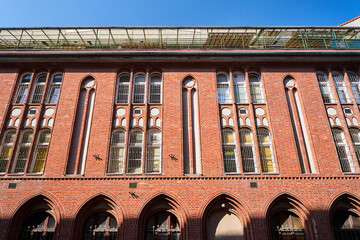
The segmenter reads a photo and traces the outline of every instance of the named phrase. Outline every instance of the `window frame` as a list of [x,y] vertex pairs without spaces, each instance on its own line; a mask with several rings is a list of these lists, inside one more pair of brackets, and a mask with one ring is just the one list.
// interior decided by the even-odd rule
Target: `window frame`
[[[147,74],[143,72],[139,72],[135,74],[134,73],[133,80],[132,99],[132,103],[135,104],[145,104],[146,98],[146,88],[147,78]],[[136,80],[137,76],[141,76],[139,75],[143,75],[145,80],[142,82],[138,82],[137,84]],[[135,92],[137,91],[136,88],[138,86],[142,86],[143,88],[143,90],[141,94]],[[136,96],[138,96],[140,98],[139,96],[141,96],[142,100],[143,101],[139,102],[136,100]]]
[[359,104],[360,102],[360,80],[359,76],[356,72],[352,71],[348,71],[346,72],[348,77],[351,87],[356,103]]
[[[115,103],[118,104],[128,104],[129,102],[130,91],[131,73],[129,72],[121,72],[117,77],[116,94]],[[124,96],[124,94],[122,92],[121,94],[119,93],[120,89],[119,90],[120,86],[127,86],[127,94],[126,101],[122,102],[119,96]],[[127,82],[122,82],[121,83],[120,78],[124,76],[128,76],[129,81]]]
[[[16,147],[16,154],[14,159],[11,173],[18,174],[24,174],[26,171],[27,164],[29,159],[30,154],[31,156],[32,143],[34,138],[35,132],[32,128],[24,128],[20,133],[20,139]],[[20,151],[22,147],[27,148],[28,148],[26,159],[22,159],[22,161],[25,161],[25,164],[23,168],[23,171],[15,171],[16,169],[17,164],[19,160],[19,157]],[[26,132],[31,132],[32,136],[31,137],[30,142],[23,143],[23,139],[24,135]]]
[[[118,128],[114,129],[111,135],[111,139],[108,164],[108,171],[106,171],[110,174],[123,174],[124,172],[125,166],[125,159],[127,154],[126,141],[126,136],[127,132],[125,129],[121,128]],[[118,159],[114,160],[113,157],[113,149],[116,149],[114,148],[119,148],[120,151],[122,147],[123,149],[123,155],[122,160]],[[121,171],[115,171],[117,172],[110,170],[112,169],[112,165],[114,161],[119,161],[119,166],[121,161],[122,161],[122,164]],[[114,137],[118,132],[124,134],[124,141],[122,142],[118,142],[114,143]]]
[[[44,171],[45,165],[47,158],[48,153],[51,140],[52,133],[51,129],[46,128],[42,128],[37,134],[36,144],[34,150],[32,154],[32,159],[31,163],[30,170],[29,172],[33,174],[42,174]],[[46,153],[44,157],[45,157],[44,159],[40,159],[40,160],[37,159],[37,155],[39,148],[46,148]],[[42,171],[38,172],[35,172],[33,171],[36,165],[37,160],[38,161],[43,161],[42,167]],[[49,137],[48,142],[41,142],[40,144],[41,135],[45,132],[49,132]]]
[[[345,82],[344,75],[344,74],[338,71],[331,71],[331,73],[334,83],[338,96],[340,104],[341,103],[351,103],[351,99],[350,98],[348,89]],[[337,74],[338,76],[335,75]]]
[[[51,75],[51,80],[47,91],[46,102],[48,104],[52,104],[56,105],[58,102],[60,97],[62,85],[63,84],[64,74],[61,72],[56,72]],[[55,90],[57,86],[61,86],[59,88],[59,92],[56,99],[56,102],[51,102],[53,94],[51,92],[54,87]],[[62,77],[61,83],[54,83],[54,79],[57,75],[61,75]]]
[[[154,72],[149,75],[149,90],[148,103],[153,104],[162,104],[162,98],[163,80],[163,76],[161,72]],[[160,86],[160,94],[156,94],[156,95],[160,95],[160,99],[159,102],[152,102],[151,99],[153,95],[152,92],[152,87],[155,86]],[[153,82],[152,79],[153,76],[160,76],[160,83],[156,82]]]
[[[144,135],[144,131],[140,129],[136,128],[129,132],[129,139],[127,147],[128,152],[127,157],[127,173],[134,174],[140,174],[144,171],[142,171],[143,161],[143,151]],[[142,133],[141,134],[141,143],[132,143],[131,139],[131,135],[135,133],[136,132]],[[141,157],[139,158],[130,158],[130,154],[132,154],[131,148],[140,148],[140,153]],[[132,171],[132,168],[130,168],[131,160],[134,161],[138,161],[140,162],[140,166],[136,168],[135,166],[134,170],[136,171]],[[139,169],[139,171],[136,170]]]
[[[25,104],[29,93],[29,88],[32,80],[33,74],[32,72],[26,72],[22,74],[21,74],[19,83],[18,84],[16,92],[13,100],[13,104]],[[23,80],[25,76],[30,75],[30,79],[28,83],[22,83]],[[22,93],[20,95],[20,89],[23,89]],[[18,101],[17,99],[21,96],[21,97]]]
[[[232,99],[231,92],[230,83],[229,74],[225,72],[217,72],[216,75],[216,79],[217,95],[218,103],[221,104],[228,104],[232,103]],[[219,77],[220,75],[224,75],[226,77],[226,81],[219,81]],[[218,87],[220,86],[218,85],[223,86],[222,88]],[[219,89],[220,89],[222,90],[220,92]],[[226,88],[224,87],[225,85],[226,87]]]
[[[222,154],[224,170],[224,173],[228,174],[229,173],[239,173],[239,161],[238,150],[236,140],[236,136],[235,131],[231,128],[223,128],[221,132],[222,153]],[[231,152],[229,151],[225,151],[226,147],[233,147],[234,159],[225,159],[226,152]],[[225,138],[224,132],[231,132],[233,136],[233,143],[229,143],[225,141],[224,142]],[[227,168],[228,163],[225,162],[228,161],[234,161],[235,164],[234,165],[235,171],[227,171],[228,166]],[[224,148],[225,146],[225,150]]]
[[[265,103],[264,88],[263,90],[261,74],[253,71],[248,73],[249,84],[251,100],[252,103]],[[249,78],[253,75],[256,75],[258,80],[257,81],[253,81]],[[258,93],[257,90],[260,90]]]
[[[240,150],[242,165],[243,169],[242,169],[244,173],[257,173],[258,171],[257,163],[256,159],[257,159],[256,155],[256,151],[254,142],[254,138],[253,131],[250,129],[245,127],[241,127],[240,129],[239,127],[239,136]],[[243,151],[242,147],[244,146],[245,147],[251,147],[252,153],[252,159],[254,171],[245,171],[245,168],[244,159],[247,159],[243,157]],[[242,135],[243,130],[245,133],[245,131],[250,133],[251,142],[250,143],[242,142]]]
[[[249,103],[248,97],[247,94],[247,85],[245,75],[243,72],[239,71],[236,71],[232,73],[233,88],[234,94],[234,98],[235,103],[240,104],[245,104]],[[235,76],[235,74],[244,76],[243,77],[243,81],[235,81],[234,74]],[[244,99],[242,99],[240,94],[241,90],[239,89],[244,89]],[[239,95],[237,99],[237,97],[238,93]]]
[[[338,127],[332,127],[331,130],[337,153],[341,169],[343,173],[350,172],[350,173],[354,172],[354,168],[353,161],[351,155],[349,146],[346,140],[346,137],[344,132],[343,129],[342,129]],[[342,156],[341,158],[340,147],[343,147],[345,150],[346,157],[344,158]],[[337,131],[341,135],[336,138],[334,132]],[[344,159],[348,162],[343,163]],[[343,164],[348,164],[348,166],[344,166]],[[342,141],[337,141],[337,140],[341,140]],[[347,169],[344,168],[347,167]]]
[[[0,167],[0,174],[5,174],[7,170],[10,160],[11,162],[11,157],[12,157],[15,145],[16,139],[17,130],[12,128],[5,130],[2,140],[0,150],[0,156],[1,158],[4,147],[11,148],[10,153],[8,157],[8,159],[0,159],[0,162],[1,166],[2,164],[1,162],[6,161],[8,162],[5,164],[4,171],[1,171],[1,168],[3,167]],[[7,136],[9,132],[13,132],[13,138],[14,138],[12,142],[6,143],[5,142]]]
[[[261,167],[262,172],[265,173],[277,173],[277,168],[276,168],[274,152],[273,147],[272,139],[270,130],[264,127],[259,127],[261,128],[257,128],[256,134],[257,133],[258,146],[259,152],[259,156]],[[265,148],[269,148],[271,156],[271,159],[273,171],[265,171],[265,167],[268,168],[268,166],[264,166],[265,162],[268,163],[268,158],[266,158],[264,159],[262,148],[264,147],[265,150]],[[268,142],[262,142],[260,138],[263,135],[259,134],[264,131],[266,131],[268,136],[269,140]]]
[[[162,154],[162,134],[160,129],[156,128],[151,128],[147,131],[146,142],[146,158],[145,169],[145,173],[153,173],[157,174],[161,173]],[[154,159],[150,161],[154,161],[152,162],[158,161],[158,171],[149,171],[149,160],[150,162],[149,155],[149,148],[158,148],[159,150],[159,158],[158,160]],[[152,133],[158,133],[160,138],[160,140],[158,140],[158,143],[151,143],[151,142],[150,138]],[[154,166],[151,168],[154,169]]]
[[[41,104],[43,99],[46,88],[47,79],[48,77],[48,73],[46,72],[41,72],[37,74],[35,79],[35,83],[33,84],[31,97],[29,103],[30,104]],[[39,79],[44,76],[45,77],[45,81],[43,82],[39,82]],[[40,94],[38,93],[41,92]],[[39,97],[40,96],[42,97]]]

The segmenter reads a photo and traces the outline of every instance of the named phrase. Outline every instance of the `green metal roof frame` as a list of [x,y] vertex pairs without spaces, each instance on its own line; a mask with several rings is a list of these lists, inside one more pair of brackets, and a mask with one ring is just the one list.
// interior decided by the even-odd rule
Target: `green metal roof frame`
[[33,28],[0,28],[0,50],[66,50],[109,49],[113,50],[132,49],[360,49],[360,27],[35,27]]

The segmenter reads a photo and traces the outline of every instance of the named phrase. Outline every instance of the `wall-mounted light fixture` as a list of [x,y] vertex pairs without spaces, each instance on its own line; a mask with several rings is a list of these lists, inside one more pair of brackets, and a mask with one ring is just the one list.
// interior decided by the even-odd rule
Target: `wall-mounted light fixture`
[[171,160],[176,160],[174,161],[178,160],[175,156],[174,154],[169,154],[169,158],[170,156]]

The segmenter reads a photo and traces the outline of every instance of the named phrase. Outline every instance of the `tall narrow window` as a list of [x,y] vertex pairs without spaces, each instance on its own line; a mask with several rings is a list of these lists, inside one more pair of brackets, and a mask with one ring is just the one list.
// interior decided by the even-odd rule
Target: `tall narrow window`
[[116,219],[110,214],[106,212],[99,212],[95,214],[94,214],[87,219],[84,225],[83,230],[83,240],[113,240],[117,239],[117,231],[118,229]]
[[17,104],[22,104],[25,102],[27,95],[30,82],[31,78],[31,74],[26,74],[22,76],[20,83],[18,86],[17,92],[15,97],[14,99],[14,103]]
[[155,130],[152,130],[148,131],[147,135],[146,150],[146,171],[147,173],[156,172],[160,172],[161,152],[161,132],[158,130],[153,129]]
[[161,103],[162,89],[162,77],[160,73],[152,73],[150,77],[150,90],[149,99],[149,103]]
[[253,103],[264,103],[264,99],[263,92],[262,88],[260,75],[256,73],[249,73],[248,77],[249,77],[250,90],[251,98]]
[[359,77],[356,73],[352,72],[347,72],[351,85],[352,90],[356,101],[356,103],[360,103],[360,84]]
[[316,74],[322,97],[324,103],[333,103],[334,101],[334,99],[332,93],[331,88],[329,84],[328,78],[326,74],[322,72],[317,72]]
[[340,162],[341,168],[343,172],[353,172],[354,169],[351,158],[349,148],[346,141],[344,133],[341,129],[335,128],[333,128],[332,131],[333,136],[338,155]]
[[354,151],[355,151],[358,162],[360,163],[360,130],[356,128],[350,128],[349,130],[351,135],[352,143],[353,143]]
[[37,212],[29,217],[24,223],[21,229],[21,233],[20,240],[28,240],[32,239],[34,240],[43,239],[50,240],[54,239],[55,228],[56,224],[55,219],[49,213],[45,212]]
[[240,134],[240,142],[241,156],[243,168],[243,172],[256,172],[256,166],[254,154],[253,133],[248,129],[241,128],[239,132]]
[[248,102],[246,88],[245,77],[243,73],[239,72],[235,72],[234,71],[233,76],[234,94],[236,103],[246,103]]
[[143,136],[143,132],[138,130],[135,130],[130,133],[130,138],[128,148],[128,172],[131,173],[140,173],[141,171],[142,162]]
[[222,131],[222,147],[224,164],[224,168],[225,172],[237,172],[237,161],[236,146],[235,142],[234,131],[229,129],[228,129]]
[[264,172],[275,172],[275,168],[273,156],[272,151],[272,146],[271,142],[270,133],[267,129],[261,128],[257,130],[260,158],[262,170]]
[[222,74],[217,74],[217,88],[218,102],[221,103],[231,103],[231,98],[229,81],[228,76],[227,74],[221,73]]
[[52,77],[51,83],[49,87],[47,98],[47,100],[46,102],[50,104],[57,104],[59,98],[62,82],[63,75],[61,74],[57,74]]
[[30,150],[32,140],[33,136],[33,130],[24,130],[21,134],[21,138],[16,157],[15,156],[13,172],[16,173],[23,173],[25,170],[26,165],[28,157]]
[[117,92],[116,103],[128,103],[129,95],[130,73],[123,73],[119,75],[117,85]]
[[343,74],[342,74],[338,72],[331,72],[332,76],[335,83],[335,85],[338,95],[340,103],[350,103],[350,99],[348,93],[347,88],[345,84]]
[[16,134],[16,130],[12,129],[7,131],[6,131],[4,135],[3,140],[1,147],[0,164],[0,173],[4,173],[6,170],[7,166],[12,154],[15,138]]
[[145,90],[146,78],[145,74],[138,74],[136,75],[135,76],[133,90],[133,103],[144,103],[145,99]]
[[39,76],[37,76],[35,85],[33,91],[32,96],[30,102],[34,104],[41,103],[41,102],[43,95],[45,87],[46,80],[47,74],[45,73],[41,73],[43,74],[39,74]]
[[45,162],[47,155],[50,140],[51,136],[51,131],[49,130],[44,130],[39,133],[39,135],[35,151],[30,172],[37,173],[42,173],[44,169]]
[[66,174],[84,174],[85,165],[87,154],[88,145],[94,105],[95,97],[95,93],[96,83],[94,79],[89,77],[84,79],[82,83],[77,104],[77,108],[73,130],[71,142],[71,148],[70,150]]
[[122,173],[123,171],[124,158],[125,146],[125,131],[123,130],[115,130],[112,135],[110,152],[109,169],[109,173]]
[[190,77],[186,77],[183,82],[182,96],[183,136],[183,154],[184,174],[201,174],[201,161],[200,138],[200,125],[198,103],[197,86],[196,82]]

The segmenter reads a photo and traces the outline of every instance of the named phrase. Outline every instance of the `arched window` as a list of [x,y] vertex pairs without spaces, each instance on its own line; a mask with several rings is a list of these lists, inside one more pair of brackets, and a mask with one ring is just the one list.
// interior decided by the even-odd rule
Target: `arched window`
[[180,240],[180,232],[181,232],[179,223],[176,217],[176,216],[171,213],[165,211],[161,211],[152,215],[149,219],[146,224],[145,235],[145,240]]
[[285,239],[298,240],[305,240],[305,233],[303,225],[299,217],[294,214],[294,213],[287,211],[282,211],[278,212],[272,216],[270,221],[271,229],[272,240],[281,240]]
[[116,240],[117,238],[117,229],[118,231],[117,223],[116,219],[109,213],[105,212],[100,212],[90,216],[86,221],[83,228],[83,240]]
[[122,173],[123,171],[124,158],[125,146],[125,131],[123,130],[115,130],[112,135],[110,151],[109,169],[108,172],[111,173]]
[[335,85],[338,95],[340,103],[350,103],[350,99],[348,93],[347,88],[345,84],[343,74],[342,74],[338,72],[331,72],[333,79],[335,83]]
[[145,99],[145,93],[146,75],[144,74],[137,74],[134,79],[133,94],[133,103],[144,103]]
[[35,85],[33,91],[32,96],[30,102],[31,103],[36,104],[41,102],[43,95],[45,87],[46,79],[47,75],[46,73],[42,73],[37,76]]
[[18,86],[17,92],[15,97],[14,100],[14,104],[22,104],[25,102],[28,91],[29,86],[31,79],[32,74],[26,74],[22,76],[20,83]]
[[332,218],[335,235],[336,239],[339,240],[349,240],[358,239],[360,235],[360,219],[358,215],[353,212],[352,212],[345,210],[337,210]]
[[334,100],[331,89],[328,79],[327,75],[325,73],[321,72],[317,72],[316,74],[317,78],[321,93],[324,103],[330,103],[334,102]]
[[259,148],[260,158],[262,170],[264,172],[275,172],[275,168],[272,150],[272,145],[270,136],[270,132],[267,129],[261,128],[257,130],[257,135]]
[[328,78],[326,74],[322,72],[317,72],[316,74],[318,82],[323,100],[324,103],[330,103],[334,102],[334,97],[333,99],[331,88],[329,84]]
[[131,173],[139,173],[141,172],[142,160],[143,138],[143,132],[138,130],[135,130],[130,133],[128,149],[128,172]]
[[55,228],[56,225],[55,220],[49,213],[43,212],[39,212],[30,216],[24,223],[22,227],[20,236],[20,240],[43,240],[41,239],[51,240],[54,238]]
[[52,104],[57,104],[59,98],[62,82],[63,75],[61,74],[57,74],[52,77],[51,83],[49,87],[47,99],[47,103]]
[[352,172],[353,170],[353,166],[350,154],[349,148],[346,141],[344,133],[341,129],[335,128],[333,128],[332,131],[333,136],[336,148],[340,162],[342,171],[345,172]]
[[360,130],[356,128],[351,128],[349,129],[353,145],[355,153],[356,153],[356,156],[359,163],[360,161]]
[[246,103],[248,102],[246,88],[245,77],[243,73],[241,72],[234,72],[232,76],[233,76],[234,94],[236,103]]
[[228,75],[223,73],[219,73],[221,74],[217,74],[217,88],[218,102],[221,103],[231,103],[231,98],[229,82]]
[[14,143],[16,135],[16,130],[12,129],[8,130],[7,130],[4,135],[1,147],[0,164],[0,173],[4,173],[6,170],[7,166],[12,154]]
[[146,148],[146,171],[147,173],[156,172],[160,172],[161,154],[161,131],[155,129],[153,130],[148,131],[147,135]]
[[360,84],[359,77],[356,73],[352,72],[347,72],[351,85],[352,90],[356,101],[358,103],[360,103]]
[[50,140],[51,136],[51,131],[49,130],[44,130],[39,133],[39,135],[35,151],[30,172],[37,173],[42,173],[44,169],[45,162],[47,155]]
[[252,102],[253,103],[262,103],[266,102],[264,100],[263,92],[262,88],[260,75],[257,73],[249,73],[248,78],[249,76],[250,91]]
[[16,173],[23,173],[25,170],[26,165],[28,157],[30,150],[31,144],[33,137],[33,130],[24,130],[21,134],[21,138],[19,144],[18,149],[14,162],[13,172]]
[[128,103],[129,95],[130,73],[123,73],[119,75],[117,83],[117,92],[116,103]]
[[236,150],[235,135],[234,131],[229,129],[226,129],[222,131],[222,147],[224,164],[224,168],[225,172],[237,172],[237,157]]
[[160,73],[152,73],[150,77],[150,90],[149,99],[149,103],[161,103],[162,99],[161,100],[162,92],[162,77]]
[[243,172],[256,172],[256,166],[254,154],[254,150],[253,136],[252,132],[248,129],[241,128],[239,132],[240,136],[240,144],[241,156],[243,168]]

